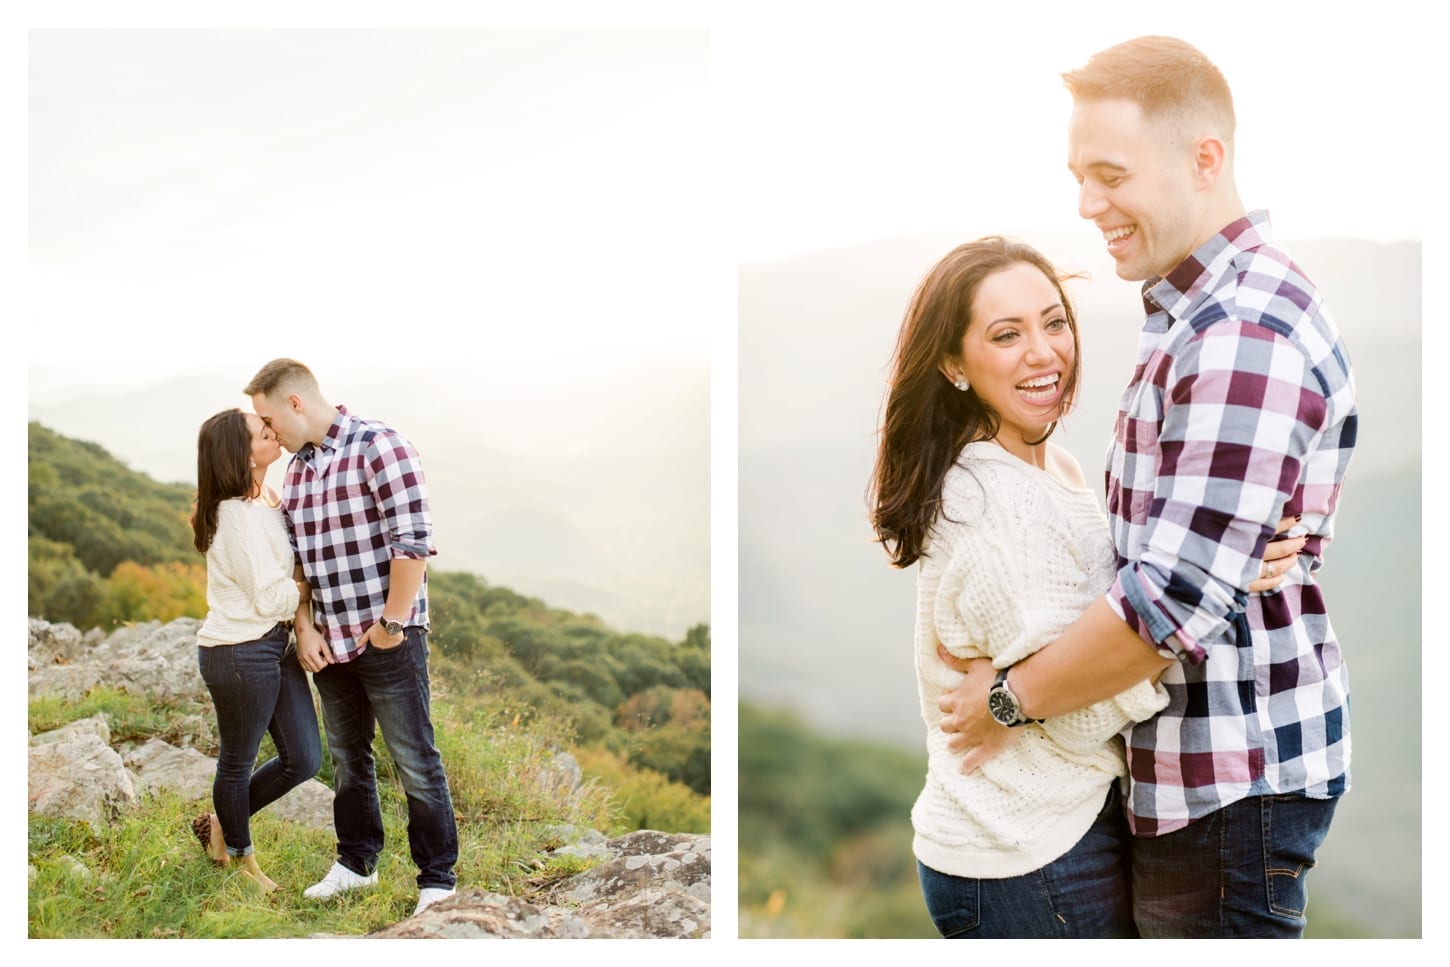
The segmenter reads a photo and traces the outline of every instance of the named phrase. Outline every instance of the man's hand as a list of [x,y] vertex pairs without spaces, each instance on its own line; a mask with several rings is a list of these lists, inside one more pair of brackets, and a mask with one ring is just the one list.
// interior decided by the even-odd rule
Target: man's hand
[[995,670],[990,659],[960,659],[953,656],[938,642],[937,652],[942,661],[965,675],[958,687],[941,698],[937,706],[944,715],[939,727],[949,735],[948,748],[953,752],[966,754],[960,770],[969,775],[980,765],[1014,743],[1023,730],[1004,727],[988,713],[987,696],[995,677]]
[[390,650],[401,645],[405,637],[405,631],[394,636],[387,634],[380,621],[369,628],[363,639],[364,643],[380,650]]
[[335,657],[330,646],[324,638],[314,627],[299,624],[296,628],[298,661],[305,670],[312,673],[317,673],[336,661]]

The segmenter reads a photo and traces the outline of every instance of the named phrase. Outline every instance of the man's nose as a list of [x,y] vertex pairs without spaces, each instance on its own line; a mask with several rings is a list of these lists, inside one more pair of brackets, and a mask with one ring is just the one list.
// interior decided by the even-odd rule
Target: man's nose
[[1079,216],[1085,219],[1092,220],[1107,210],[1108,206],[1103,192],[1089,181],[1085,180],[1079,189]]

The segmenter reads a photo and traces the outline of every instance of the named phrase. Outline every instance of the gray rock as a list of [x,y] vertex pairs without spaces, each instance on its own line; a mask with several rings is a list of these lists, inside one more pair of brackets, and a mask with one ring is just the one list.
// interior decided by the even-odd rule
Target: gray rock
[[[142,746],[125,754],[124,762],[133,773],[137,787],[150,795],[163,790],[188,799],[200,800],[205,808],[209,808],[217,760],[194,749],[177,747],[158,739],[153,739]],[[332,831],[334,791],[314,778],[293,789],[267,807],[268,814],[282,819]]]
[[597,867],[564,880],[533,901],[466,888],[415,916],[367,936],[374,938],[708,938],[710,934],[710,841],[708,836],[640,831],[604,843],[609,859]]
[[100,683],[170,702],[210,700],[197,667],[195,637],[201,621],[182,617],[165,625],[155,621],[119,628],[102,639],[96,631],[80,637],[70,625],[54,625],[32,618],[28,654],[30,671],[29,694],[57,694],[75,701]]
[[566,841],[566,845],[550,851],[548,855],[566,856],[583,859],[609,859],[615,855],[614,849],[610,847],[608,839],[598,831],[570,825],[549,827],[548,833]]
[[709,903],[711,859],[709,836],[694,834],[668,834],[641,830],[608,842],[615,854],[613,858],[566,881],[568,885],[553,890],[554,898],[573,904],[612,905],[642,892],[658,889],[679,891]]
[[82,733],[56,739],[45,738],[30,746],[28,768],[30,810],[41,814],[85,821],[99,835],[119,812],[137,801],[135,789],[120,756],[95,733]]
[[135,777],[139,788],[147,794],[154,794],[163,790],[173,792],[187,799],[210,797],[217,761],[192,748],[180,748],[159,739],[152,739],[140,747],[124,754],[123,760]]
[[102,743],[109,746],[111,739],[107,717],[103,713],[84,719],[79,719],[57,729],[31,736],[28,743],[32,746],[49,744],[67,741],[89,735],[99,738]]

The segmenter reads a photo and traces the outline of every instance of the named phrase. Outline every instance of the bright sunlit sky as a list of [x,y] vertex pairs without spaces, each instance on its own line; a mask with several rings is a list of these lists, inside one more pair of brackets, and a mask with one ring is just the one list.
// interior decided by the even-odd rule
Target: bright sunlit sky
[[249,369],[274,354],[324,362],[329,371],[366,367],[409,369],[466,361],[481,382],[570,384],[604,371],[653,363],[707,366],[710,327],[703,298],[711,289],[710,203],[704,192],[708,38],[704,31],[381,31],[139,30],[36,32],[30,42],[30,264],[32,389],[63,379],[143,381],[209,364]]
[[[1269,2],[1211,13],[1201,5],[1148,0],[1108,4],[1066,3],[891,5],[892,15],[841,20],[826,16],[727,32],[718,46],[731,66],[729,108],[750,139],[741,147],[741,253],[749,260],[891,236],[930,232],[1006,232],[1030,238],[1039,231],[1092,231],[1076,214],[1076,187],[1066,168],[1066,124],[1071,101],[1058,76],[1098,50],[1142,33],[1180,36],[1202,49],[1225,73],[1236,99],[1239,185],[1246,205],[1270,209],[1280,238],[1333,235],[1385,240],[1422,237],[1432,152],[1425,141],[1428,67],[1415,51],[1415,18],[1394,15],[1409,5]],[[942,17],[942,8],[970,10]]]

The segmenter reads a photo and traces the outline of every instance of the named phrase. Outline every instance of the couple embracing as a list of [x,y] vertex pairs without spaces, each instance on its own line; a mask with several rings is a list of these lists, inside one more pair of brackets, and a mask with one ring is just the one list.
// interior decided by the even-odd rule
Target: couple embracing
[[[408,835],[420,893],[416,913],[454,892],[458,840],[449,787],[431,722],[427,650],[426,560],[435,553],[423,468],[413,446],[392,428],[328,403],[309,368],[293,359],[278,359],[266,364],[243,390],[255,412],[229,409],[206,420],[199,433],[197,500],[192,522],[196,548],[206,555],[208,614],[198,633],[198,665],[216,706],[220,747],[213,789],[214,812],[197,817],[192,829],[215,863],[234,863],[265,892],[277,888],[258,863],[250,833],[249,817],[317,773],[321,762],[319,730],[306,672],[318,689],[335,781],[334,818],[339,855],[329,871],[303,894],[318,900],[377,883],[376,865],[384,840],[372,748],[375,728],[380,731],[400,774],[408,805]],[[292,453],[280,495],[265,484],[266,470],[286,449]],[[255,768],[261,739],[272,736],[277,755]]]
[[1233,178],[1233,101],[1223,74],[1194,47],[1170,37],[1142,37],[1102,51],[1063,77],[1074,102],[1068,136],[1068,166],[1080,185],[1079,214],[1099,227],[1120,278],[1143,283],[1144,319],[1134,373],[1120,401],[1106,468],[1106,518],[1075,460],[1048,438],[1072,402],[1079,375],[1078,323],[1054,265],[1028,245],[996,237],[964,244],[945,256],[918,285],[899,334],[872,484],[872,525],[896,567],[918,565],[915,664],[929,751],[926,783],[912,811],[915,856],[929,914],[947,937],[1300,937],[1305,929],[1305,879],[1349,779],[1347,672],[1315,576],[1329,540],[1358,421],[1348,355],[1314,285],[1269,237],[1267,213],[1244,209]]

